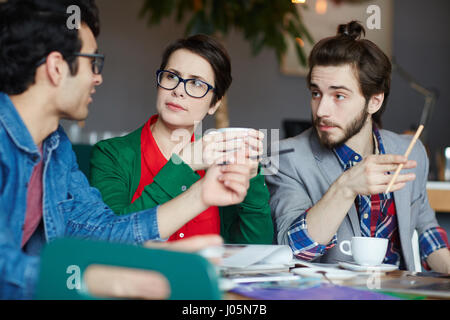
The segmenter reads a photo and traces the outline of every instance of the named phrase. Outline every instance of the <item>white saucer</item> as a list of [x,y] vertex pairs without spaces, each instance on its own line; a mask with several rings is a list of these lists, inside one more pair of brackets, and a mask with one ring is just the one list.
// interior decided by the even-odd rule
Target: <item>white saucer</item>
[[333,269],[328,269],[328,270],[317,268],[293,268],[295,269],[291,269],[291,272],[298,274],[304,277],[324,278],[323,274],[317,272],[324,271],[326,272],[326,277],[330,279],[331,280],[343,280],[352,278],[357,276],[358,275],[353,272],[345,270]]
[[339,266],[345,269],[355,271],[360,271],[364,272],[368,271],[379,272],[388,272],[393,271],[398,269],[398,266],[391,264],[383,264],[375,266],[365,266],[350,262],[338,262]]

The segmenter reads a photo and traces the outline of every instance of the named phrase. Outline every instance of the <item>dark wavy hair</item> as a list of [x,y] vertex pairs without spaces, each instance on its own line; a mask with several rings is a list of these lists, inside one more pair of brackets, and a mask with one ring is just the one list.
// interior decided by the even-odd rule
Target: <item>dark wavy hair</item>
[[374,43],[366,39],[361,39],[361,34],[365,35],[365,29],[358,21],[351,21],[350,23],[339,25],[336,36],[323,39],[314,46],[309,57],[309,65],[310,69],[307,78],[307,84],[310,85],[312,69],[316,66],[336,66],[348,64],[352,65],[355,71],[355,74],[359,82],[361,91],[367,102],[374,94],[384,93],[384,100],[381,107],[372,117],[374,122],[381,127],[381,117],[386,107],[390,90],[392,66],[389,59],[383,51]]
[[214,72],[215,80],[215,90],[211,105],[212,106],[223,97],[231,84],[232,80],[231,71],[231,64],[229,56],[226,50],[217,40],[210,36],[202,34],[199,34],[178,40],[169,45],[164,51],[160,68],[162,71],[166,67],[171,54],[177,50],[182,49],[188,50],[201,56],[209,62]]
[[60,52],[69,65],[71,74],[75,75],[78,70],[77,60],[73,54],[81,50],[82,44],[77,28],[72,30],[67,27],[67,21],[71,14],[67,12],[67,8],[72,5],[80,7],[81,19],[92,31],[96,38],[100,32],[98,10],[94,0],[9,0],[4,3],[0,3],[0,91],[10,95],[20,94],[27,90],[34,82],[38,62],[54,51]]

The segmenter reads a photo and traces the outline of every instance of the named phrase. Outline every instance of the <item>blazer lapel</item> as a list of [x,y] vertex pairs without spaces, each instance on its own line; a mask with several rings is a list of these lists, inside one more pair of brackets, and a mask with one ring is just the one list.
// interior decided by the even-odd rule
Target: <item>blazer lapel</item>
[[[333,152],[321,146],[316,133],[313,128],[311,131],[311,147],[314,155],[317,161],[318,166],[327,180],[330,187],[344,171],[338,160]],[[350,220],[354,236],[360,236],[361,234],[359,220],[355,205],[354,203],[347,214]]]
[[[404,260],[407,265],[408,269],[410,269],[410,265],[413,260],[413,255],[412,251],[410,229],[409,231],[411,216],[411,209],[409,200],[411,196],[411,186],[412,185],[408,184],[400,190],[394,192],[394,199],[398,223],[398,227],[402,251],[403,256]],[[397,154],[402,153],[407,150],[400,151],[396,146],[392,144],[390,140],[384,138],[381,129],[380,134],[382,135],[383,143],[385,150],[386,154]]]

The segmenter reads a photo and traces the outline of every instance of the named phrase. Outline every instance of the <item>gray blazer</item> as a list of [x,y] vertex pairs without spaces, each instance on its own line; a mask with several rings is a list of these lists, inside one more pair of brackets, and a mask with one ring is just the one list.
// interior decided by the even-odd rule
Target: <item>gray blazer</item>
[[[337,178],[342,174],[343,170],[335,154],[320,145],[317,135],[313,129],[309,129],[300,135],[281,141],[278,146],[274,146],[272,150],[295,148],[295,152],[282,155],[278,158],[272,158],[272,175],[268,173],[266,180],[271,196],[270,203],[274,222],[276,242],[280,244],[289,244],[287,232],[294,220],[301,214],[318,202]],[[429,204],[426,189],[429,165],[427,155],[423,144],[418,140],[408,159],[417,161],[416,169],[403,170],[403,172],[413,172],[417,175],[415,180],[406,184],[404,188],[394,193],[395,203],[399,226],[399,234],[403,256],[408,270],[414,270],[414,263],[411,237],[416,228],[419,235],[429,228],[438,226],[435,214]],[[351,240],[351,236],[361,236],[359,220],[355,205],[354,204],[347,214],[337,232],[337,245],[326,252],[317,262],[332,263],[338,261],[350,261],[351,257],[340,252],[339,245],[342,240]],[[386,154],[404,154],[412,138],[411,136],[402,136],[386,130],[380,130]]]

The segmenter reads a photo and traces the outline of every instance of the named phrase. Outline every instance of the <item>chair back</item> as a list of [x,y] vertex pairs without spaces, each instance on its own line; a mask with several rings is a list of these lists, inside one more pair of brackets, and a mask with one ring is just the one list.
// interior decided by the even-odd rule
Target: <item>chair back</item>
[[73,150],[76,155],[77,161],[79,168],[86,176],[87,177],[89,177],[90,164],[90,160],[92,148],[92,146],[87,144],[73,144],[72,147]]

